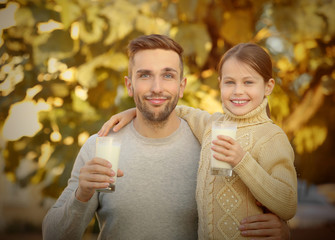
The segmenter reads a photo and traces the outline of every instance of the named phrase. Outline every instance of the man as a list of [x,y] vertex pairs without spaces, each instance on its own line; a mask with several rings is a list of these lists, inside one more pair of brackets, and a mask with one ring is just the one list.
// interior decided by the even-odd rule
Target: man
[[[200,150],[200,146],[186,123],[177,117],[174,109],[186,86],[186,80],[183,76],[182,48],[170,38],[160,35],[141,36],[133,41],[128,45],[129,57],[128,76],[124,79],[129,95],[134,98],[136,105],[136,118],[124,128],[116,133],[110,133],[111,136],[122,139],[119,167],[125,172],[125,177],[118,179],[115,193],[99,193],[94,190],[106,187],[110,183],[114,182],[111,166],[105,159],[94,158],[96,135],[91,136],[79,152],[68,185],[58,200],[45,217],[43,224],[43,239],[81,239],[86,228],[95,213],[98,219],[100,228],[99,239],[197,239],[197,214],[195,198],[196,178]],[[271,218],[262,215],[264,221],[257,216],[250,224],[244,225],[252,236],[276,235],[288,232],[281,229],[284,225],[272,214]],[[123,172],[118,172],[118,176],[122,176]]]

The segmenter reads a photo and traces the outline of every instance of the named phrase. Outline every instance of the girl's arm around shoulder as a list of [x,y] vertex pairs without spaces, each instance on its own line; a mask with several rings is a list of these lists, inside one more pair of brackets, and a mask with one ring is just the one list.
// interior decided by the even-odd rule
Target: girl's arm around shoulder
[[208,129],[212,122],[213,121],[217,119],[221,116],[222,116],[222,113],[215,113],[211,115],[211,114],[206,111],[199,109],[182,105],[178,105],[175,110],[177,115],[178,116],[186,121],[190,127],[194,135],[196,136],[200,143],[202,143],[203,137],[205,133],[205,130]]

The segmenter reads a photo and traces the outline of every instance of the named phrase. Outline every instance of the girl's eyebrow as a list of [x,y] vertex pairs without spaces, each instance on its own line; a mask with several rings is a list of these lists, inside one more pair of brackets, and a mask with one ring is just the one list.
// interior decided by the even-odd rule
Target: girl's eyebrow
[[235,79],[233,77],[229,76],[223,76],[222,79]]

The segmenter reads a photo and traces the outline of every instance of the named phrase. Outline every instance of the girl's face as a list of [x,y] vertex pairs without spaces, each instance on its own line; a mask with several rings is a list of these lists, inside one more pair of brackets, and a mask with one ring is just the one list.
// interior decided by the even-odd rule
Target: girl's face
[[221,93],[221,99],[223,104],[229,111],[238,116],[246,114],[258,107],[262,102],[265,96],[270,95],[272,91],[275,84],[274,79],[270,79],[268,82],[264,82],[263,77],[252,68],[248,65],[232,57],[225,62],[222,67],[220,87]]

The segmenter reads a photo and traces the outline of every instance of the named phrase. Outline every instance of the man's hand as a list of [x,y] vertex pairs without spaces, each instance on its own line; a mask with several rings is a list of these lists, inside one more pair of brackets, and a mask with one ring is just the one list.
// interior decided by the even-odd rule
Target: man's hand
[[251,237],[256,240],[258,239],[279,240],[290,240],[290,231],[289,227],[286,222],[282,220],[276,215],[272,213],[264,213],[266,214],[261,214],[253,216],[248,217],[242,220],[239,228],[242,236],[247,237]]
[[[79,181],[79,185],[75,195],[77,199],[83,202],[89,201],[94,194],[95,190],[101,188],[105,188],[109,186],[109,184],[114,182],[115,173],[112,169],[112,164],[108,161],[104,159],[98,158],[94,158],[86,163],[80,170]],[[119,177],[123,176],[123,172],[119,169],[117,175]]]

